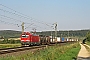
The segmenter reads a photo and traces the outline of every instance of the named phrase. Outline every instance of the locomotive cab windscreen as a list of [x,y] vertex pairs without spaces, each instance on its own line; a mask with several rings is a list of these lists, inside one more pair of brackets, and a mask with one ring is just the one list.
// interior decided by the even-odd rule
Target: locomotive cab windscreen
[[30,33],[29,32],[26,32],[22,33],[21,37],[21,41],[27,42],[25,41],[30,41]]
[[21,38],[28,38],[30,36],[25,34],[21,36],[23,37]]

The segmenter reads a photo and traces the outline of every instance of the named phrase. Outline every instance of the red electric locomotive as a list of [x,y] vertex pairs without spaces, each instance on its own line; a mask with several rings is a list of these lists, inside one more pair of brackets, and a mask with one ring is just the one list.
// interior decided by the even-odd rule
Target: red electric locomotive
[[28,46],[33,45],[40,45],[40,37],[38,35],[29,33],[30,32],[24,32],[23,34],[22,32],[21,39],[21,44],[24,45],[30,45]]

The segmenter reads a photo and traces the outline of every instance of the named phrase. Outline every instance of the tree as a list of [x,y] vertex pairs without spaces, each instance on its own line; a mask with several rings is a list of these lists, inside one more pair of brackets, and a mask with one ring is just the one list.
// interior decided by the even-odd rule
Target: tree
[[88,42],[89,40],[90,42],[90,31],[89,31],[86,36]]

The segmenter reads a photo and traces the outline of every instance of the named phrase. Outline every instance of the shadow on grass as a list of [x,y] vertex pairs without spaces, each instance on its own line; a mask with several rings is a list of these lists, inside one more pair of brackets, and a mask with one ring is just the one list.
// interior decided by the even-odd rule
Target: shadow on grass
[[72,57],[72,60],[77,60],[77,58],[76,57]]
[[90,60],[90,57],[78,57],[77,60]]

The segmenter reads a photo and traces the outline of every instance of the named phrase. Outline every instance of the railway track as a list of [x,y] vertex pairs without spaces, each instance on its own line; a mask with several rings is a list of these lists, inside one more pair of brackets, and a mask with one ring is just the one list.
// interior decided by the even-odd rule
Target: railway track
[[4,54],[16,52],[21,51],[33,49],[46,47],[46,45],[41,45],[43,46],[38,46],[26,47],[20,47],[10,48],[0,49],[0,54]]
[[[37,46],[25,47],[21,47],[9,48],[0,49],[0,54],[4,54],[16,52],[28,50],[36,49],[39,48],[37,49],[42,48],[49,46],[55,46],[57,44],[50,44],[48,45],[43,45]],[[67,43],[60,43],[60,45],[65,45]]]

